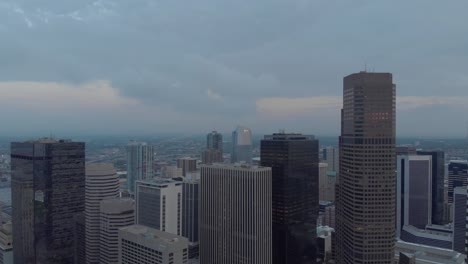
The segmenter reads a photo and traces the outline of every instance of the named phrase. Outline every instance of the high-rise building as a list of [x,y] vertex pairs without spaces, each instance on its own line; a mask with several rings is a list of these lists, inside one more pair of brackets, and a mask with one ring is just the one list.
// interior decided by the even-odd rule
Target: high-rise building
[[444,182],[445,172],[444,170],[445,156],[443,151],[418,151],[417,154],[420,155],[428,155],[432,157],[432,223],[439,225],[446,224],[446,221],[444,221]]
[[134,200],[127,198],[117,198],[113,199],[101,200],[99,209],[100,215],[100,240],[98,245],[100,253],[98,264],[114,264],[118,263],[119,249],[119,229],[136,224],[135,223],[134,210]]
[[100,264],[100,254],[99,250],[100,240],[100,201],[107,199],[111,199],[119,197],[119,179],[113,165],[108,163],[94,163],[86,165],[86,194],[85,217],[86,234],[85,238],[86,242],[86,264]]
[[173,178],[182,177],[183,175],[183,173],[182,168],[178,168],[177,166],[164,166],[161,170],[162,177],[167,178]]
[[403,226],[408,225],[421,229],[425,229],[427,225],[431,224],[432,216],[432,156],[412,155],[404,155],[402,156],[397,156],[397,228],[397,237],[399,237]]
[[36,141],[20,142],[11,143],[12,210],[13,218],[13,242],[14,262],[20,264],[45,263],[74,263],[74,216],[85,210],[85,143],[65,140],[41,139]]
[[273,234],[273,263],[278,264],[294,263],[299,264],[314,263],[316,258],[316,228],[319,209],[319,154],[318,141],[312,136],[297,134],[279,133],[265,136],[261,143],[261,166],[272,167],[272,200]]
[[189,243],[189,258],[193,258],[199,255],[199,207],[200,181],[196,179],[185,179],[183,185],[182,195],[183,199],[182,206],[182,235],[188,239]]
[[448,181],[449,179],[448,186],[448,203],[452,204],[454,199],[454,189],[457,187],[466,187],[468,184],[468,161],[464,160],[454,160],[449,162],[448,169]]
[[136,224],[143,225],[162,231],[177,235],[182,235],[182,182],[165,179],[156,178],[149,181],[137,181],[136,186]]
[[181,158],[177,159],[177,167],[182,169],[182,176],[186,176],[188,173],[193,172],[197,170],[197,159],[187,157],[185,158]]
[[128,189],[129,193],[133,194],[135,189],[135,182],[138,180],[151,180],[154,176],[153,170],[154,154],[155,151],[154,146],[146,144],[141,142],[132,141],[126,146],[127,152],[127,181]]
[[252,159],[252,133],[250,129],[242,126],[238,126],[232,133],[232,145],[231,162],[233,163],[240,162],[244,162],[251,165]]
[[468,239],[468,203],[468,194],[467,187],[457,187],[454,189],[453,200],[454,207],[453,210],[453,250],[460,253],[467,255]]
[[207,135],[207,149],[209,149],[218,150],[222,155],[223,151],[223,139],[222,134],[221,134],[216,131],[213,131]]
[[81,213],[76,214],[74,220],[74,252],[75,264],[86,263],[86,223],[85,212],[81,212]]
[[394,256],[396,219],[396,175],[395,136],[396,132],[395,119],[395,86],[390,73],[375,73],[361,72],[356,74],[352,74],[344,78],[343,108],[341,114],[341,134],[339,142],[340,168],[337,192],[337,262],[342,264],[367,263],[374,263],[387,264],[393,263]]
[[338,172],[339,166],[339,150],[334,147],[328,147],[324,149],[323,148],[324,154],[324,159],[328,165],[328,171],[333,171]]
[[271,185],[271,168],[255,167],[244,164],[225,165],[217,164],[215,165],[202,165],[201,169],[200,212],[200,263],[207,264],[224,264],[233,263],[256,264],[272,264],[271,229],[271,196],[272,192]]
[[186,238],[147,227],[139,225],[133,225],[119,230],[119,264],[151,263],[160,264],[183,264],[188,263],[188,242]]
[[0,223],[0,264],[13,264],[13,243],[12,230],[12,224],[10,223],[2,224],[1,220]]
[[224,161],[222,152],[218,151],[220,150],[212,149],[207,149],[202,152],[202,163],[205,164],[220,163]]
[[319,200],[324,201],[328,200],[327,199],[328,179],[327,173],[328,171],[328,164],[326,163],[319,163]]

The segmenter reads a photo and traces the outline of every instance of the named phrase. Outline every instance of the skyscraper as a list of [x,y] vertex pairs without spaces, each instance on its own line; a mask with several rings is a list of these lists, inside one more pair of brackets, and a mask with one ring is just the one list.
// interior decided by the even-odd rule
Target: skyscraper
[[324,152],[324,157],[328,166],[328,170],[331,171],[338,172],[339,164],[339,150],[333,147],[328,147],[323,150]]
[[457,187],[466,187],[468,184],[468,161],[464,160],[453,160],[455,161],[450,161],[448,168],[448,178],[449,182],[448,189],[448,203],[453,203],[454,198],[454,189]]
[[85,210],[85,144],[81,142],[73,142],[65,140],[41,139],[36,141],[20,142],[11,143],[12,208],[13,220],[13,242],[14,262],[20,264],[47,263],[74,263],[74,216]]
[[252,133],[250,129],[242,126],[238,126],[232,133],[232,146],[231,161],[232,163],[241,162],[245,162],[250,165],[252,161]]
[[207,149],[212,149],[220,151],[222,154],[223,152],[223,139],[222,134],[221,134],[216,131],[213,131],[207,135]]
[[201,177],[200,204],[201,208],[200,227],[200,263],[207,264],[226,264],[233,263],[256,264],[272,264],[271,231],[271,169],[263,167],[252,167],[248,165],[229,165],[218,164],[214,165],[201,165]]
[[127,146],[127,181],[128,189],[129,193],[133,194],[135,189],[135,181],[140,180],[148,180],[154,177],[153,173],[154,151],[155,153],[154,146],[139,142],[131,141]]
[[185,157],[186,158],[181,158],[177,159],[177,166],[182,169],[182,176],[186,176],[188,173],[193,172],[197,170],[197,160],[193,158]]
[[312,136],[293,134],[280,133],[265,136],[261,143],[261,166],[272,167],[272,206],[273,228],[273,264],[304,264],[315,263],[316,255],[316,226],[319,210],[319,156],[318,141]]
[[468,194],[467,187],[455,187],[454,192],[453,199],[454,197],[453,219],[453,250],[463,254],[467,254],[468,240],[468,219],[467,215],[468,209]]
[[185,179],[183,185],[183,190],[182,194],[183,198],[182,207],[182,236],[186,237],[189,241],[189,259],[198,256],[199,252],[199,207],[200,181],[196,179]]
[[432,157],[432,224],[440,225],[445,224],[444,217],[444,183],[445,173],[444,168],[445,164],[445,156],[443,151],[418,151],[417,154],[420,155],[428,155]]
[[395,119],[395,87],[390,73],[375,73],[362,72],[344,77],[344,89],[340,143],[340,169],[337,192],[337,262],[342,264],[367,263],[393,263],[395,242],[396,196],[395,136],[396,132]]
[[86,264],[100,263],[100,255],[99,251],[100,237],[100,201],[107,199],[111,199],[119,197],[119,180],[114,165],[105,163],[86,164],[86,204],[85,208],[86,244]]
[[156,229],[177,235],[182,235],[182,182],[174,181],[170,179],[164,179],[156,178],[149,181],[137,181],[136,186],[136,224],[143,225]]

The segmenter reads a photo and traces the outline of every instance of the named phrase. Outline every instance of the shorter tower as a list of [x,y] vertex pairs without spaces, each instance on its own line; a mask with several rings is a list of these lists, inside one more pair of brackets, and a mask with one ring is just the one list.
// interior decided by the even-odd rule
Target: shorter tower
[[166,264],[183,264],[188,263],[188,242],[186,238],[140,225],[133,225],[119,230],[119,264],[151,263]]
[[271,168],[250,166],[243,164],[227,165],[218,164],[214,165],[201,165],[201,177],[200,204],[201,208],[200,225],[200,262],[206,264],[224,264],[233,263],[256,264],[272,264],[272,216],[271,212],[272,200],[272,183]]
[[181,158],[177,159],[177,167],[182,169],[182,176],[186,176],[188,173],[193,172],[197,170],[197,160],[193,158],[185,157],[186,158]]
[[135,224],[134,213],[134,201],[130,199],[117,198],[115,199],[104,200],[100,202],[100,241],[99,245],[100,253],[100,264],[114,264],[118,262],[119,248],[119,229],[125,227]]
[[127,180],[128,190],[130,194],[134,194],[135,185],[135,181],[140,180],[151,180],[154,176],[153,170],[154,154],[155,150],[153,146],[146,143],[142,142],[131,141],[126,147],[127,153]]
[[136,224],[143,225],[156,229],[177,235],[182,235],[182,182],[165,179],[157,178],[150,181],[137,181],[136,188]]
[[231,162],[233,163],[240,162],[244,162],[251,165],[252,159],[252,133],[250,129],[246,127],[239,126],[232,132],[232,145]]

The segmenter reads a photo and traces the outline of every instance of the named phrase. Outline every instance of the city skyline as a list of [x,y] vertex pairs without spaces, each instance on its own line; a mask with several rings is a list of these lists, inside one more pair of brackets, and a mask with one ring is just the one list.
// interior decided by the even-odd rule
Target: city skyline
[[[15,112],[4,117],[2,133],[15,134],[34,129],[36,133],[107,133],[176,132],[192,131],[202,133],[208,127],[228,132],[234,124],[242,124],[263,135],[281,128],[319,135],[336,133],[339,129],[339,119],[341,76],[360,70],[392,72],[400,87],[397,99],[398,130],[401,135],[412,135],[466,137],[466,119],[455,123],[451,117],[467,111],[468,81],[465,75],[468,64],[464,47],[468,45],[468,30],[462,22],[468,5],[467,1],[455,0],[450,4],[422,1],[405,1],[379,2],[364,0],[352,4],[341,1],[262,0],[242,5],[233,5],[226,1],[202,0],[182,6],[171,1],[160,0],[156,6],[150,1],[102,0],[93,5],[91,0],[71,1],[42,1],[40,5],[30,1],[4,0],[0,6],[0,31],[5,38],[0,45],[0,57],[6,61],[0,72],[0,112]],[[429,116],[439,122],[426,122]],[[310,123],[321,123],[312,130]],[[447,132],[441,128],[449,126],[453,128]],[[431,17],[435,23],[428,23],[427,17]]]

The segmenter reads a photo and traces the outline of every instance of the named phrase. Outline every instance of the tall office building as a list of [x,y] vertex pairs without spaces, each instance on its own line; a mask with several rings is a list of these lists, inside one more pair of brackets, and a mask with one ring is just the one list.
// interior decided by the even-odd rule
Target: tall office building
[[99,209],[100,217],[100,223],[99,228],[100,237],[98,246],[100,254],[99,257],[99,264],[114,264],[118,263],[119,249],[119,229],[136,224],[135,223],[134,210],[134,200],[127,198],[117,198],[113,199],[101,200]]
[[338,172],[339,166],[339,152],[337,148],[332,147],[328,147],[324,149],[323,148],[324,154],[324,159],[328,165],[328,171],[331,171]]
[[390,73],[375,73],[362,72],[344,77],[344,91],[340,143],[340,168],[337,192],[337,263],[382,263],[393,263],[395,242],[396,214],[396,175],[395,136],[396,132],[395,119],[395,87]]
[[468,194],[467,187],[457,187],[454,189],[454,193],[453,223],[453,250],[460,253],[467,255],[468,239]]
[[468,184],[468,161],[464,160],[455,160],[450,162],[448,166],[448,181],[449,179],[448,186],[448,203],[452,204],[454,199],[454,189],[457,187],[466,187]]
[[211,149],[221,151],[219,152],[223,153],[223,139],[222,134],[221,134],[216,131],[213,131],[207,135],[207,149]]
[[202,152],[202,163],[204,164],[221,163],[224,161],[222,153],[218,150],[212,149],[207,149]]
[[154,176],[153,170],[154,154],[155,151],[154,146],[145,143],[132,141],[126,146],[127,152],[127,181],[128,189],[129,193],[133,194],[135,189],[135,182],[138,180],[151,180]]
[[177,167],[182,169],[182,176],[185,176],[191,172],[193,172],[197,170],[197,159],[186,157],[185,158],[181,158],[177,159]]
[[136,188],[136,224],[143,225],[156,229],[177,235],[182,235],[182,182],[165,179],[156,178],[149,181],[137,181]]
[[315,263],[316,255],[316,227],[319,210],[319,156],[318,141],[312,136],[280,133],[265,136],[261,143],[261,166],[272,167],[272,200],[273,234],[273,263],[278,264],[294,263],[298,264]]
[[407,225],[410,225],[419,229],[425,229],[427,225],[431,225],[432,215],[432,156],[410,155],[405,155],[397,157],[397,237],[400,237],[403,227]]
[[232,145],[231,162],[233,163],[240,162],[244,162],[251,165],[252,159],[252,133],[250,129],[242,126],[238,126],[232,133]]
[[183,264],[188,263],[188,242],[186,238],[157,230],[145,226],[137,225],[133,225],[119,230],[119,264],[133,264],[137,263],[166,264]]
[[196,179],[185,179],[183,184],[182,193],[183,200],[182,205],[182,236],[187,238],[189,241],[189,258],[193,258],[199,255],[199,199],[200,181]]
[[432,223],[438,225],[447,224],[444,220],[444,183],[445,173],[444,169],[445,165],[445,155],[443,151],[418,151],[417,154],[420,155],[428,155],[432,157]]
[[119,197],[119,179],[113,165],[108,163],[95,163],[86,165],[86,194],[85,217],[86,234],[85,238],[86,242],[86,264],[99,264],[100,262],[99,250],[100,238],[100,201],[107,199],[111,199]]
[[81,212],[81,213],[76,214],[74,220],[74,252],[75,264],[86,263],[86,225],[85,212]]
[[74,216],[85,210],[85,144],[81,142],[73,142],[65,140],[41,139],[36,141],[20,142],[11,143],[12,210],[13,218],[13,242],[14,262],[20,264],[45,263],[74,263]]
[[260,167],[252,167],[248,165],[225,165],[217,164],[215,165],[202,165],[201,169],[200,212],[200,262],[204,264],[224,264],[233,263],[256,264],[272,264],[271,229],[271,197],[272,191],[271,187],[272,181],[270,168]]

